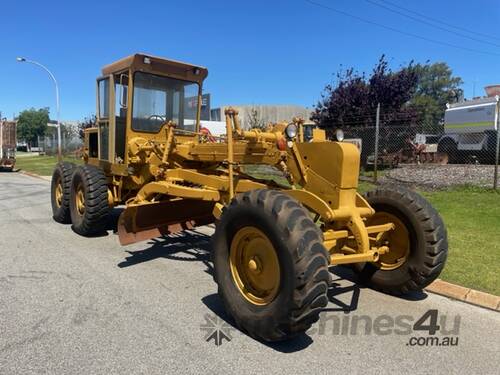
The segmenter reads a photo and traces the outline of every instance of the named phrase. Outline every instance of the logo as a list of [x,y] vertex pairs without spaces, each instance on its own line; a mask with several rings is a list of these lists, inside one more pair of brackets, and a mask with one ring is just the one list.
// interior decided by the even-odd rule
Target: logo
[[337,335],[372,335],[383,336],[395,334],[396,335],[406,335],[410,337],[406,342],[406,346],[458,346],[461,321],[461,315],[450,316],[445,314],[439,314],[438,310],[432,309],[426,311],[419,317],[404,315],[391,316],[386,314],[373,317],[366,315],[333,315],[321,314],[318,324],[307,331],[308,335],[324,335],[328,334]]
[[204,318],[206,323],[201,324],[200,329],[205,332],[204,338],[207,343],[213,340],[216,346],[220,346],[225,341],[230,342],[232,339],[231,332],[234,328],[220,318],[214,315],[209,314],[205,314]]

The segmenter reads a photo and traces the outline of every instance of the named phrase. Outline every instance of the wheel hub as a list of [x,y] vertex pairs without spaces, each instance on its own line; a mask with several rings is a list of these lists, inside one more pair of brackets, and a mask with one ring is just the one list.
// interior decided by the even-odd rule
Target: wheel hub
[[260,261],[257,256],[254,256],[249,262],[248,266],[249,270],[255,273],[260,273],[262,269],[262,267],[260,263]]
[[56,183],[55,193],[55,197],[56,205],[61,208],[63,196],[63,192],[61,178],[59,178]]
[[76,207],[77,211],[80,216],[84,216],[83,215],[85,211],[85,197],[82,185],[79,185],[77,189],[76,198],[75,196],[76,202]]
[[230,249],[230,266],[233,279],[240,293],[250,302],[256,305],[266,305],[272,302],[278,293],[280,284],[280,269],[278,257],[273,245],[266,235],[261,231],[254,227],[244,227],[237,232],[232,241]]
[[405,224],[398,217],[391,213],[379,211],[374,214],[370,219],[368,225],[377,225],[392,222],[395,226],[394,230],[388,232],[386,238],[389,249],[388,253],[381,254],[378,260],[375,264],[382,270],[393,270],[398,268],[406,262],[410,253],[410,239],[409,232]]

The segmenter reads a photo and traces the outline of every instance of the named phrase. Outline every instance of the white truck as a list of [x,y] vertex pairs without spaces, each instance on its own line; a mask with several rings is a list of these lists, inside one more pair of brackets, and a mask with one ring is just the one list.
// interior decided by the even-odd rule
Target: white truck
[[449,162],[454,163],[461,163],[474,161],[484,163],[493,163],[496,157],[499,132],[500,85],[486,87],[488,97],[480,98],[447,105],[444,122],[444,134],[438,142],[438,152],[444,152],[448,154]]

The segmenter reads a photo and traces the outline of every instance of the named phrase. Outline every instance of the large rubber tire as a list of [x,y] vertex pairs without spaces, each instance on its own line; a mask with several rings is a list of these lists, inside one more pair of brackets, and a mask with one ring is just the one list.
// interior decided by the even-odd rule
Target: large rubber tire
[[[287,195],[276,191],[263,189],[251,191],[236,196],[224,211],[214,233],[212,257],[214,265],[214,278],[218,285],[218,291],[228,313],[232,316],[239,327],[257,340],[274,341],[287,339],[305,331],[319,319],[319,314],[328,302],[327,294],[330,278],[328,267],[328,254],[322,243],[322,235],[309,216],[308,211],[294,199]],[[230,251],[233,238],[238,231],[246,227],[254,227],[264,233],[271,242],[277,256],[280,269],[279,286],[276,297],[266,305],[257,305],[247,300],[238,287],[231,272],[230,263]]]
[[398,187],[396,188],[382,188],[366,193],[365,197],[370,205],[378,212],[388,213],[395,216],[405,225],[409,235],[409,254],[404,262],[396,269],[384,270],[372,263],[365,263],[357,269],[363,282],[375,289],[394,295],[399,295],[421,290],[437,278],[443,269],[447,256],[448,250],[447,233],[443,220],[435,209],[421,195],[404,188]]
[[[106,176],[102,170],[91,165],[84,165],[75,168],[71,182],[70,201],[70,213],[74,231],[83,236],[92,236],[104,232],[108,221],[110,210],[108,202],[108,189]],[[79,189],[82,189],[84,200],[84,208],[82,213],[77,208],[77,195]]]
[[[53,215],[53,219],[57,222],[64,224],[70,224],[71,220],[69,204],[70,199],[71,181],[72,175],[75,168],[75,164],[67,162],[61,162],[56,165],[53,173],[51,183],[51,203]],[[62,196],[56,197],[56,195],[61,193],[60,189],[62,190]],[[58,188],[59,183],[61,188]]]

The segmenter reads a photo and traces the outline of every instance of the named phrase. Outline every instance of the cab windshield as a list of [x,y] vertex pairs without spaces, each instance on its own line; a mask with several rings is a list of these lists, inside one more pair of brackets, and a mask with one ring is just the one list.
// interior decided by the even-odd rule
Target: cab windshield
[[192,131],[196,131],[196,124],[198,104],[198,92],[199,87],[197,83],[189,82],[142,72],[136,72],[134,75],[134,87],[132,111],[132,126],[133,130],[141,132],[150,132],[154,133],[158,132],[164,123],[171,120],[177,125],[177,129]]
[[314,126],[308,125],[304,125],[303,127],[304,137],[304,141],[306,142],[310,142],[313,138],[313,132]]

